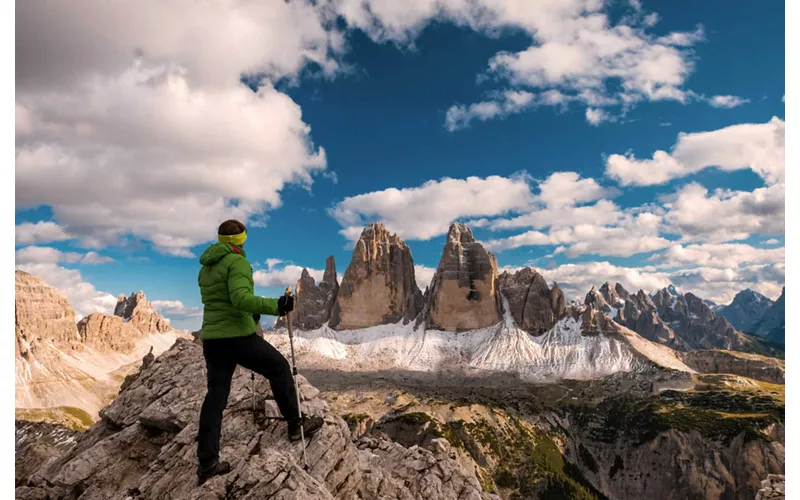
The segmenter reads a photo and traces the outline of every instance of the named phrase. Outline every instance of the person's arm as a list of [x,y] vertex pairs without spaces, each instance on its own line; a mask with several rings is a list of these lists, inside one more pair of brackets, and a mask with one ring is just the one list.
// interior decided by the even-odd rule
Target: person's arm
[[236,309],[253,314],[265,314],[277,316],[278,312],[277,299],[271,299],[258,296],[251,291],[250,282],[252,272],[249,264],[246,259],[237,257],[229,269],[228,276],[228,287],[230,299],[232,304]]

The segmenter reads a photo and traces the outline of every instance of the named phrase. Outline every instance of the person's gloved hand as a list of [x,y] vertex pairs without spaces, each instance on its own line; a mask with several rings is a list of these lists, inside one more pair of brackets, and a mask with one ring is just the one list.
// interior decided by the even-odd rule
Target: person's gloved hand
[[294,300],[293,296],[289,295],[283,295],[278,300],[278,308],[279,316],[283,316],[287,313],[293,310],[294,306]]
[[252,315],[254,321],[257,325],[260,323],[261,315],[257,313],[256,313]]

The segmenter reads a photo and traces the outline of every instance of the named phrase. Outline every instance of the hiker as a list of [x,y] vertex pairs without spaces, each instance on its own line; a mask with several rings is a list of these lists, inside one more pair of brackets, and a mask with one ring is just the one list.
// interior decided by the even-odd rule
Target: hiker
[[244,251],[244,244],[247,237],[246,226],[237,220],[228,220],[219,225],[218,242],[211,245],[204,251],[199,260],[202,265],[198,278],[204,310],[201,336],[207,371],[207,392],[202,406],[197,438],[198,484],[202,484],[211,477],[230,472],[230,463],[219,461],[219,448],[223,411],[226,407],[235,368],[239,365],[263,376],[269,380],[275,400],[283,417],[288,421],[288,438],[293,441],[301,438],[301,428],[306,437],[313,435],[322,427],[322,417],[300,417],[295,386],[289,363],[278,351],[256,333],[261,314],[282,316],[293,310],[293,296],[285,295],[277,299],[266,298],[254,295],[253,271]]

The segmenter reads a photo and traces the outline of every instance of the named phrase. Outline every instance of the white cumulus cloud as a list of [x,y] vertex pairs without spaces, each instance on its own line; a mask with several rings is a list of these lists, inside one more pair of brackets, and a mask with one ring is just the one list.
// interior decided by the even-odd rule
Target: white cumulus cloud
[[738,124],[712,131],[680,134],[670,153],[660,150],[655,152],[652,158],[639,160],[632,154],[623,155],[613,154],[606,159],[606,174],[617,180],[623,185],[648,185],[661,184],[677,178],[686,176],[706,168],[713,167],[728,171],[751,169],[769,184],[783,182],[785,174],[785,122],[774,116],[770,121],[763,123],[752,123]]
[[15,226],[15,245],[25,245],[47,243],[59,241],[68,240],[72,238],[59,224],[51,221],[41,221],[34,223],[26,222]]
[[349,240],[357,240],[364,225],[373,222],[383,222],[389,230],[406,240],[426,240],[446,233],[451,223],[457,219],[464,218],[500,215],[529,206],[534,200],[528,181],[524,176],[512,177],[491,176],[486,178],[470,177],[463,179],[447,178],[429,181],[417,187],[399,189],[391,188],[346,198],[328,211],[344,228],[340,233]]
[[113,262],[113,259],[107,256],[103,256],[93,251],[85,253],[71,252],[63,252],[57,249],[50,247],[28,246],[15,251],[15,260],[17,264],[25,264],[48,263],[55,264],[59,263],[80,264],[101,264]]
[[77,313],[77,320],[96,312],[112,315],[117,301],[116,297],[108,293],[97,290],[92,284],[85,281],[79,271],[62,267],[54,262],[44,262],[32,262],[18,263],[15,268],[25,271],[42,279],[50,285],[64,293],[70,303]]

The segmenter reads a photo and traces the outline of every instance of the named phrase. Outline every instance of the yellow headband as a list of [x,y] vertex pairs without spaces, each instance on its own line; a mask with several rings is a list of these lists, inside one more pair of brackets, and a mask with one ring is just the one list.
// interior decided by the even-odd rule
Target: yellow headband
[[246,240],[247,236],[246,230],[244,232],[234,235],[218,235],[218,241],[224,243],[230,243],[237,246],[242,246]]

